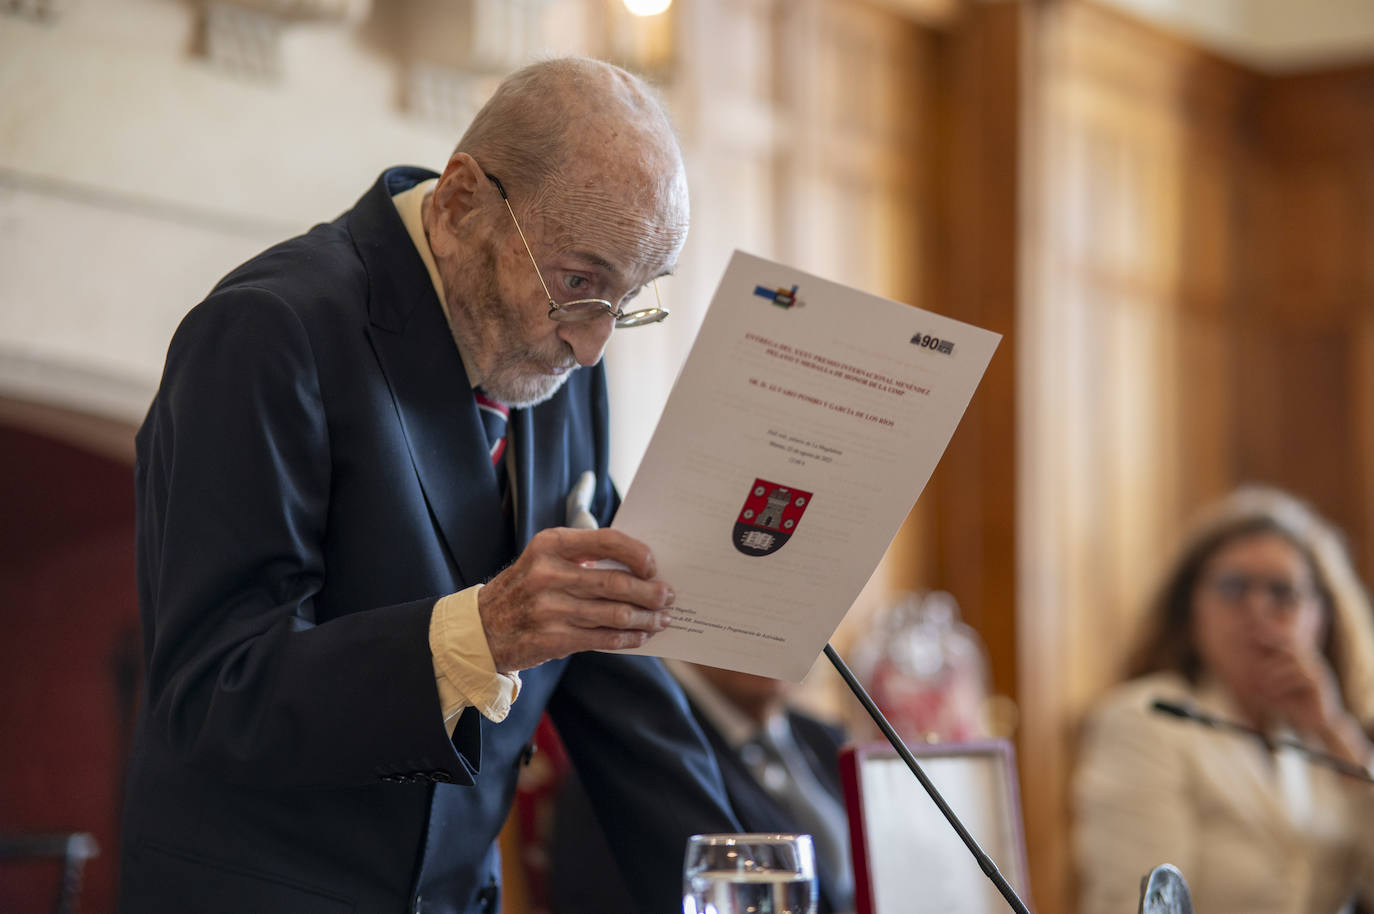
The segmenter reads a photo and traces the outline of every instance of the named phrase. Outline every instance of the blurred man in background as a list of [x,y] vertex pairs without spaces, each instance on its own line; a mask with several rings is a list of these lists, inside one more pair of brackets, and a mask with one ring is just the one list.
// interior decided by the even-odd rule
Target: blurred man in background
[[[854,884],[849,854],[848,825],[841,788],[838,753],[844,734],[839,730],[787,705],[791,684],[768,678],[687,663],[669,662],[670,669],[684,688],[693,712],[715,750],[733,806],[746,832],[812,834],[816,853],[819,912],[853,911]],[[574,777],[568,779],[557,800],[551,852],[551,895],[554,914],[633,914],[637,910],[624,884],[614,878],[612,859],[587,794]]]

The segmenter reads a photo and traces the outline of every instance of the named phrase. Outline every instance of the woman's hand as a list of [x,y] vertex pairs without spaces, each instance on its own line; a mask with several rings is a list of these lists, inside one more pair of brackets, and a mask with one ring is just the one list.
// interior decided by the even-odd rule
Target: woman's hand
[[1374,760],[1374,747],[1344,705],[1334,672],[1320,652],[1300,647],[1287,640],[1268,645],[1257,677],[1257,688],[1264,703],[1272,714],[1285,722],[1299,733],[1320,740],[1332,754],[1361,767],[1368,767]]

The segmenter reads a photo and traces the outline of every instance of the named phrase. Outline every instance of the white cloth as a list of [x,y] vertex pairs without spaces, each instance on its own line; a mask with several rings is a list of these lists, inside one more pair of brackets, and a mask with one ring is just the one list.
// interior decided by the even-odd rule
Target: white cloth
[[1087,720],[1073,790],[1075,809],[1074,851],[1078,868],[1081,914],[1123,914],[1137,909],[1140,878],[1157,864],[1172,863],[1182,871],[1199,914],[1336,914],[1357,891],[1374,900],[1374,787],[1312,763],[1295,750],[1268,751],[1259,739],[1211,729],[1149,710],[1156,698],[1187,704],[1223,719],[1241,721],[1238,709],[1223,690],[1213,684],[1195,688],[1178,674],[1160,673],[1124,684],[1109,694]]

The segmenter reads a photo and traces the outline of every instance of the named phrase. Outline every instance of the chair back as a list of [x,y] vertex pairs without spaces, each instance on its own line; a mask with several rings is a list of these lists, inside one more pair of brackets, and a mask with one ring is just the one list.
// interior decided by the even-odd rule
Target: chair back
[[83,832],[53,832],[49,833],[30,833],[0,834],[0,862],[13,861],[26,861],[45,858],[56,859],[61,867],[55,899],[51,910],[56,914],[76,914],[79,904],[82,879],[86,862],[99,854],[99,845],[91,834]]

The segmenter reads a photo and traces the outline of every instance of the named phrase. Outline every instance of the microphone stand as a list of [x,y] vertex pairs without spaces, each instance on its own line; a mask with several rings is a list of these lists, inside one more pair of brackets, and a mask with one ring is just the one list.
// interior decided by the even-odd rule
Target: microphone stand
[[976,860],[980,868],[1015,912],[1019,914],[1029,914],[1029,910],[1000,872],[993,861],[982,849],[944,799],[938,790],[854,674],[828,641],[823,652],[897,753],[903,760]]
[[1313,762],[1327,766],[1346,776],[1369,783],[1374,781],[1374,777],[1365,769],[1338,757],[1312,747],[1294,738],[1274,738],[1262,730],[1233,721],[1215,717],[1187,705],[1155,699],[1151,706],[1154,711],[1187,720],[1214,729],[1223,730],[1258,738],[1271,753],[1277,747],[1293,748]]

